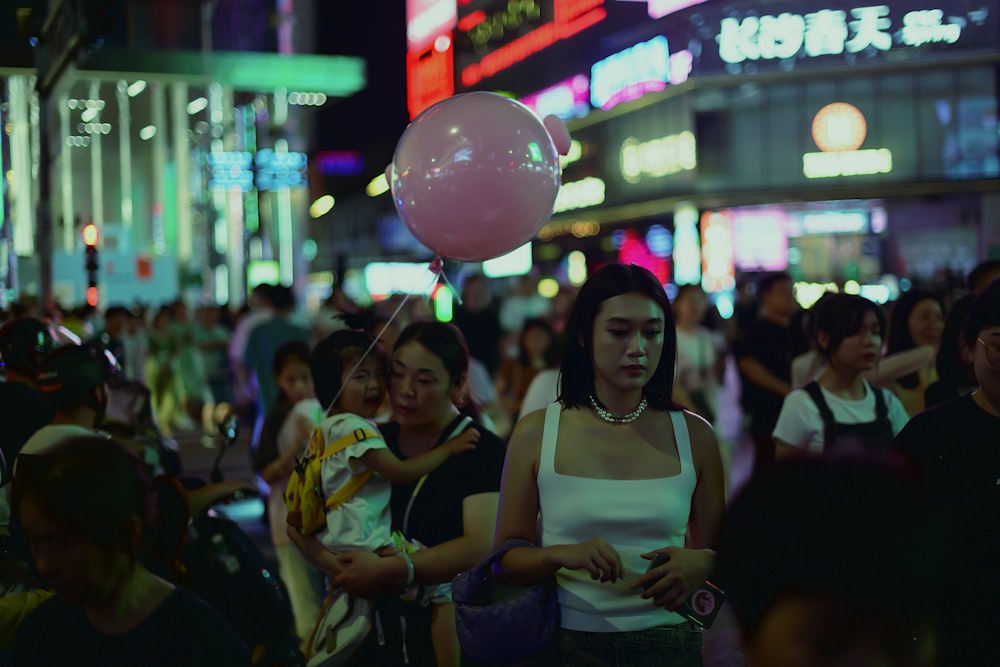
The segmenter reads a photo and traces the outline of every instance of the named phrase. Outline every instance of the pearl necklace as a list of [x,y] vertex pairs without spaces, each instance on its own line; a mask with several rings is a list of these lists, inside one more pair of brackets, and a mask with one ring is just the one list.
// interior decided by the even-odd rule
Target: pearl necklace
[[647,407],[647,399],[643,397],[638,406],[634,411],[621,416],[616,415],[605,409],[597,400],[593,395],[590,395],[590,401],[598,417],[604,422],[615,425],[629,424],[633,422],[644,412]]

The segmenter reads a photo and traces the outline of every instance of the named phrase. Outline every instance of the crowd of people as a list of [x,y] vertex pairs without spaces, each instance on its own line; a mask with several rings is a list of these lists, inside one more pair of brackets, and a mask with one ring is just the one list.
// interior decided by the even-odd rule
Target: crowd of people
[[[494,569],[503,586],[528,587],[554,581],[560,608],[558,638],[528,661],[540,665],[843,665],[961,666],[990,664],[992,607],[1000,592],[995,564],[1000,554],[1000,304],[1000,261],[976,267],[961,294],[912,289],[885,308],[859,295],[827,293],[806,311],[799,307],[789,274],[764,274],[727,324],[696,285],[679,286],[672,300],[654,275],[636,265],[606,265],[556,299],[542,299],[523,277],[500,299],[482,275],[466,276],[453,323],[436,322],[420,298],[400,297],[362,308],[338,289],[312,321],[301,316],[289,287],[259,285],[239,315],[215,306],[164,305],[153,314],[119,306],[47,320],[14,308],[0,332],[6,381],[0,384],[0,416],[6,487],[0,490],[9,523],[24,535],[46,587],[10,595],[13,648],[14,664],[69,664],[65,647],[52,647],[48,662],[26,657],[47,623],[64,624],[89,652],[128,657],[160,627],[216,638],[198,661],[161,664],[249,664],[249,653],[208,606],[154,575],[139,556],[143,533],[156,520],[148,511],[148,473],[164,466],[97,435],[108,414],[111,371],[148,388],[151,419],[161,431],[210,429],[219,404],[234,404],[252,428],[253,468],[268,491],[268,523],[304,655],[320,652],[314,630],[337,596],[365,602],[372,629],[361,637],[350,665],[469,665],[459,646],[450,582],[501,544],[519,539]],[[686,603],[707,581],[723,589],[737,629],[724,664],[706,650],[712,634],[684,612]],[[318,489],[326,504],[315,526],[288,511],[286,492],[309,456],[320,457]],[[737,408],[720,400],[720,386],[737,379],[744,426],[736,439],[719,437],[719,420]],[[735,449],[753,451],[752,471],[740,478],[731,469]],[[90,504],[65,507],[78,491]]]

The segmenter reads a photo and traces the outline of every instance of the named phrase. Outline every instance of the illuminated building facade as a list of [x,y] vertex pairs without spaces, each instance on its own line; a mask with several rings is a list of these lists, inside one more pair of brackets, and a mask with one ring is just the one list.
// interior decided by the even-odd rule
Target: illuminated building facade
[[[711,293],[731,290],[737,273],[787,269],[802,283],[881,285],[885,274],[928,277],[943,270],[965,271],[984,256],[1000,256],[1000,161],[997,114],[1000,79],[1000,18],[995,4],[969,0],[889,0],[881,4],[835,0],[716,1],[596,0],[411,0],[410,23],[421,28],[422,44],[411,51],[410,110],[413,115],[446,94],[489,89],[518,97],[542,116],[553,112],[566,120],[575,142],[573,160],[565,166],[562,204],[535,244],[536,260],[565,262],[570,248],[583,248],[598,261],[611,256],[646,257],[669,282],[701,282]],[[881,300],[885,291],[873,288],[868,292]]]
[[[248,285],[268,280],[302,287],[307,272],[302,250],[307,238],[307,162],[311,112],[331,99],[350,97],[367,86],[365,63],[361,58],[311,54],[313,1],[286,0],[172,0],[50,3],[22,0],[0,7],[0,169],[6,185],[0,193],[0,308],[10,299],[41,293],[39,211],[46,202],[51,216],[52,293],[61,305],[81,304],[84,265],[79,231],[89,222],[101,229],[100,303],[164,303],[182,294],[192,300],[243,303]],[[55,82],[45,100],[39,94],[39,65],[46,61],[36,53],[66,55],[73,64]],[[49,169],[45,169],[42,120],[48,121]],[[50,15],[51,33],[40,38],[42,22]],[[46,198],[40,174],[48,172],[51,184]]]

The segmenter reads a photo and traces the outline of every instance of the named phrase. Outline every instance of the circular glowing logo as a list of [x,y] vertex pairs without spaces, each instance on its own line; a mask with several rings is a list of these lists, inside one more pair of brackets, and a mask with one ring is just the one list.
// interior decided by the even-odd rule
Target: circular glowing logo
[[824,152],[854,151],[860,148],[866,137],[867,129],[865,117],[856,107],[846,103],[839,102],[830,104],[820,109],[815,116],[812,123],[812,136],[819,149]]
[[692,608],[698,615],[703,616],[709,615],[714,611],[716,604],[714,596],[708,591],[704,589],[699,589],[693,596],[690,604]]

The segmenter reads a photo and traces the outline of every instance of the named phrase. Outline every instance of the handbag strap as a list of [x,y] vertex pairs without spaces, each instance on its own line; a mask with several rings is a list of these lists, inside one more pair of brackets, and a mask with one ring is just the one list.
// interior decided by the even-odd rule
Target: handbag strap
[[520,538],[510,538],[498,545],[483,559],[472,569],[478,580],[485,576],[486,572],[508,552],[512,549],[520,547],[537,547],[534,543],[528,540]]
[[[422,489],[428,477],[429,473],[424,475],[419,479],[412,492],[405,510],[402,525],[402,531],[403,535],[409,535],[408,527],[408,523],[411,511],[416,498]],[[471,417],[467,416],[463,416],[458,423],[446,437],[439,440],[435,447],[455,437],[464,431],[473,421]]]

